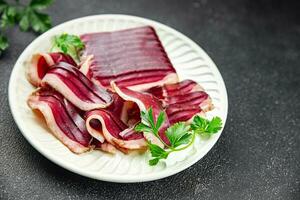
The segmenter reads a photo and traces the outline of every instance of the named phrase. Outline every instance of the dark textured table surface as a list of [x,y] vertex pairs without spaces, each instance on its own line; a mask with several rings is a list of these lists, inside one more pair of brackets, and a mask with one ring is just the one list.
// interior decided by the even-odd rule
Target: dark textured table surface
[[54,25],[76,18],[88,15],[110,13],[118,13],[135,15],[157,20],[182,32],[202,46],[216,63],[223,77],[228,90],[229,104],[228,120],[220,140],[204,158],[188,169],[174,176],[157,181],[134,184],[118,184],[98,181],[79,176],[59,167],[42,156],[24,139],[13,120],[8,105],[8,83],[10,74],[16,60],[23,50],[37,36],[31,32],[22,33],[17,29],[8,30],[11,47],[0,59],[0,111],[1,115],[0,122],[0,199],[168,199],[300,199],[300,59],[300,5],[294,1],[266,1],[260,0],[232,1],[213,1],[209,0],[191,1],[170,0],[162,1],[147,0],[125,1],[108,0],[104,1],[57,0],[47,11],[52,17]]

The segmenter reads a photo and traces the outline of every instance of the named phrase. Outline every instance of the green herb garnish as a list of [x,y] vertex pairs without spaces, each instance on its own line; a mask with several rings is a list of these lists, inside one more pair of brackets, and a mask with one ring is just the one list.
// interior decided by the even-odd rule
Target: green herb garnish
[[65,33],[62,34],[58,36],[55,36],[54,41],[54,46],[53,44],[52,50],[54,49],[58,49],[64,53],[71,55],[72,57],[78,61],[80,60],[79,57],[80,50],[81,50],[85,47],[84,44],[79,37],[75,35],[72,35]]
[[165,134],[171,144],[166,144],[159,135],[159,130],[163,124],[165,120],[165,116],[164,112],[160,112],[159,116],[157,117],[157,121],[154,120],[153,111],[151,107],[149,110],[141,112],[141,116],[142,122],[135,126],[135,131],[139,132],[143,132],[152,133],[156,137],[163,143],[165,147],[163,148],[148,141],[148,145],[152,158],[149,162],[151,166],[155,165],[162,159],[166,159],[170,153],[183,150],[189,147],[194,141],[196,135],[200,135],[207,138],[216,133],[222,128],[222,120],[218,117],[214,117],[211,121],[206,119],[199,116],[195,116],[191,125],[181,122],[176,123],[168,128],[165,132]]
[[191,127],[195,132],[196,133],[204,137],[209,137],[220,130],[222,127],[222,121],[220,117],[215,117],[210,121],[206,119],[199,116],[195,116],[191,125]]
[[41,11],[49,6],[54,0],[31,0],[28,5],[20,4],[19,0],[15,0],[15,3],[8,3],[4,0],[0,0],[0,13],[1,17],[0,18],[0,54],[9,47],[8,42],[6,38],[3,33],[8,27],[13,26],[18,24],[21,30],[24,31],[33,30],[34,32],[41,33],[47,31],[51,26],[51,21],[50,17],[46,14],[42,13]]

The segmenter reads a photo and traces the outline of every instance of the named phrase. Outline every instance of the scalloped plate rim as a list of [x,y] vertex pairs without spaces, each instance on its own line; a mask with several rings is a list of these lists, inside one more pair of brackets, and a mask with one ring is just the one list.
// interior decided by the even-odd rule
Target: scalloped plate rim
[[[161,179],[173,175],[186,169],[196,163],[208,153],[218,140],[224,128],[226,122],[228,110],[228,100],[226,88],[222,77],[220,73],[215,64],[202,48],[186,36],[174,29],[168,26],[156,21],[140,17],[128,15],[118,14],[104,14],[102,15],[94,15],[73,19],[66,22],[60,24],[52,28],[38,37],[34,40],[24,49],[22,53],[19,57],[15,64],[10,77],[8,89],[9,104],[11,111],[12,115],[18,127],[22,134],[31,145],[39,152],[48,159],[60,166],[68,170],[77,174],[82,175],[87,177],[104,181],[124,183],[141,182],[151,181]],[[165,170],[161,172],[155,172],[155,174],[145,174],[137,176],[131,175],[122,175],[121,177],[118,175],[110,175],[96,174],[92,172],[87,171],[83,171],[79,168],[71,165],[63,161],[63,159],[59,159],[53,154],[44,148],[36,141],[31,138],[29,134],[26,133],[26,130],[18,117],[18,112],[17,108],[14,104],[15,94],[12,92],[15,86],[15,79],[19,76],[16,74],[17,66],[22,65],[20,62],[25,59],[25,55],[28,50],[32,46],[36,43],[45,38],[52,33],[56,31],[62,27],[69,24],[74,23],[84,22],[86,20],[92,19],[94,18],[114,18],[118,19],[120,18],[124,19],[125,18],[134,20],[139,21],[151,25],[155,27],[160,27],[171,32],[182,39],[188,43],[196,50],[201,53],[201,56],[204,56],[206,61],[208,62],[217,77],[216,78],[221,82],[218,86],[223,93],[225,108],[224,116],[221,116],[224,122],[224,125],[221,131],[214,137],[214,141],[210,143],[205,150],[197,154],[196,158],[185,165],[183,165],[175,170]]]

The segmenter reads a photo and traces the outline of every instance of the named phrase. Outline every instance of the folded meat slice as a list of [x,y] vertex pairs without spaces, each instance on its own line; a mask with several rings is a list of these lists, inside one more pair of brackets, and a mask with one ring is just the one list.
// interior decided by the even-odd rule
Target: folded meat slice
[[85,44],[85,49],[82,57],[82,61],[80,70],[90,79],[105,87],[110,87],[110,82],[114,80],[117,85],[140,91],[157,85],[161,85],[165,83],[174,83],[178,82],[178,78],[174,68],[163,47],[154,29],[149,26],[142,27],[112,32],[108,32],[90,33],[81,35],[81,39]]
[[34,54],[32,57],[30,65],[28,67],[26,72],[28,81],[33,85],[37,87],[40,85],[42,79],[50,68],[55,64],[59,63],[60,62],[65,62],[70,64],[74,66],[77,66],[76,62],[72,59],[72,57],[67,54],[66,54],[59,52],[56,52],[52,53],[42,53]]
[[49,85],[60,93],[77,107],[82,110],[86,111],[98,108],[104,108],[111,104],[113,99],[110,93],[105,89],[95,84],[88,79],[75,67],[65,62],[61,62],[54,65],[47,73],[42,80],[41,85],[45,86]]
[[165,108],[171,124],[181,121],[186,121],[190,120],[193,116],[197,115],[203,115],[203,113],[209,111],[213,109],[213,105],[211,99],[201,86],[195,82],[191,80],[185,80],[178,83],[172,84],[166,84],[162,86],[158,86],[156,87],[150,88],[147,92],[152,94],[162,101]]
[[40,111],[44,117],[49,128],[54,136],[59,140],[73,152],[76,153],[82,153],[90,149],[89,145],[92,139],[85,126],[85,120],[81,116],[79,110],[62,96],[62,95],[55,91],[47,88],[39,89],[30,95],[27,102],[31,109]]
[[[112,82],[111,86],[114,92],[116,92],[120,97],[126,101],[135,103],[139,109],[140,112],[145,111],[151,108],[152,108],[154,121],[155,120],[156,121],[161,111],[162,112],[166,113],[165,112],[159,100],[151,94],[143,92],[134,91],[127,88],[118,86],[113,82]],[[166,119],[159,131],[159,134],[164,143],[169,144],[169,142],[166,136],[165,135],[165,131],[169,126],[169,121],[167,116],[165,113]],[[162,147],[164,146],[162,142],[151,133],[144,133],[144,137],[149,141]]]
[[111,144],[116,146],[117,148],[134,150],[138,149],[142,149],[146,148],[147,144],[142,134],[136,133],[133,129],[133,127],[129,127],[111,112],[107,110],[101,109],[96,109],[98,110],[93,110],[86,113],[86,126],[90,134],[95,138],[102,143],[106,141]]

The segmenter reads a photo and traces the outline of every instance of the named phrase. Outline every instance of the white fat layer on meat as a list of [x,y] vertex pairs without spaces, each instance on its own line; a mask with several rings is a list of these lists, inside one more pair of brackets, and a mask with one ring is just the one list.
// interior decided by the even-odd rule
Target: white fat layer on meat
[[83,74],[87,76],[89,69],[92,63],[94,56],[92,55],[88,55],[90,56],[85,56],[81,59],[83,60],[80,64],[80,70]]
[[[146,147],[147,145],[145,139],[130,140],[126,141],[127,140],[118,139],[112,136],[107,129],[106,123],[105,122],[101,115],[94,114],[89,117],[90,120],[93,119],[99,120],[102,126],[102,133],[106,141],[112,144],[112,145],[116,145],[122,148],[131,149],[141,149]],[[94,137],[93,133],[89,133],[93,136]],[[101,134],[98,130],[97,132],[100,134]]]
[[[199,106],[200,106],[201,110],[204,110],[202,111],[207,112],[213,109],[214,107],[212,103],[212,101],[209,95],[208,98],[202,102],[201,102]],[[191,92],[204,91],[205,91],[203,87],[198,84],[196,84],[191,91]]]
[[109,143],[104,143],[102,144],[101,145],[100,150],[101,150],[108,153],[115,154],[117,149],[111,144]]
[[57,125],[53,116],[51,108],[45,103],[38,100],[38,97],[29,97],[28,102],[29,107],[32,109],[36,109],[40,111],[43,115],[46,121],[47,125],[51,131],[54,136],[65,145],[73,152],[79,154],[88,151],[90,148],[84,146],[77,142],[72,140],[66,136],[65,135],[60,129]]
[[54,64],[54,62],[51,56],[47,54],[42,53],[38,53],[33,55],[30,63],[26,70],[26,74],[28,81],[33,85],[38,87],[41,82],[41,80],[39,76],[38,75],[38,62],[41,57],[44,57],[48,65],[50,66]]
[[74,104],[75,106],[82,110],[87,111],[99,108],[104,108],[108,106],[109,104],[90,103],[83,101],[75,95],[69,87],[67,87],[63,81],[55,75],[51,74],[48,73],[42,80],[42,84],[45,83],[49,85],[60,93],[68,100]]
[[44,56],[44,58],[49,66],[51,66],[55,64],[54,61],[50,55],[46,53],[42,53],[40,54],[43,58]]
[[106,140],[105,139],[102,133],[102,132],[99,131],[95,129],[90,126],[90,122],[93,118],[94,120],[96,116],[97,117],[96,115],[93,115],[89,116],[86,120],[86,127],[90,135],[102,143]]
[[[141,111],[146,111],[146,108],[142,101],[141,101],[138,99],[127,95],[122,92],[113,81],[111,84],[111,86],[116,93],[122,98],[127,101],[131,101],[136,103]],[[163,148],[164,146],[164,144],[155,136],[151,133],[147,133],[145,132],[143,133],[145,138],[152,143],[157,145]],[[146,123],[143,121],[142,121],[142,122]]]
[[155,86],[161,86],[165,84],[173,84],[178,82],[179,81],[178,76],[176,73],[170,73],[161,80],[154,82],[142,84],[130,86],[128,88],[135,91],[144,91]]

